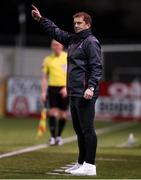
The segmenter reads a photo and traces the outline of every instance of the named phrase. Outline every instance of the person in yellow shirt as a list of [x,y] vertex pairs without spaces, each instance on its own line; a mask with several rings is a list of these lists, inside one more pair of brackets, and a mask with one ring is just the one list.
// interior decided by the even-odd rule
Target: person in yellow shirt
[[[43,102],[48,102],[49,106],[49,110],[48,114],[49,118],[48,122],[51,135],[50,142],[49,140],[50,145],[62,145],[63,141],[61,136],[66,123],[67,117],[67,111],[69,103],[66,87],[67,66],[67,53],[63,51],[64,46],[55,40],[52,40],[51,45],[52,54],[46,57],[45,58],[42,65],[42,72],[43,72],[41,85],[42,91],[41,97]],[[58,121],[58,128],[57,125],[57,119]]]

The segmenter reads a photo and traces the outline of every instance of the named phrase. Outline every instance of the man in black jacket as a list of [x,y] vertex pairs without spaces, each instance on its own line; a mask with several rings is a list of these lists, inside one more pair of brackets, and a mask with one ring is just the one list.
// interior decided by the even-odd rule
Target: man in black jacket
[[74,27],[75,33],[73,34],[64,31],[60,29],[50,20],[46,18],[42,17],[38,9],[33,5],[32,15],[34,19],[38,21],[40,25],[50,36],[68,47],[68,61],[67,80],[67,84],[68,94],[70,97],[70,106],[72,118],[73,126],[75,131],[77,135],[78,141],[79,153],[78,162],[72,167],[66,170],[65,172],[70,173],[74,175],[96,175],[95,157],[96,153],[97,143],[97,139],[95,131],[93,126],[93,122],[95,113],[95,103],[99,93],[99,81],[102,75],[101,52],[100,44],[96,38],[92,35],[91,30],[92,19],[87,13],[83,12],[78,13],[73,16],[74,22]]

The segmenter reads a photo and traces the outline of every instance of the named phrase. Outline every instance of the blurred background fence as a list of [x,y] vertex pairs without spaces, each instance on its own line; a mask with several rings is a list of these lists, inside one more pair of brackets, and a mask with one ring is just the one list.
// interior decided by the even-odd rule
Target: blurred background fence
[[[129,44],[122,45],[116,44],[118,45],[102,45],[103,59],[104,72],[103,73],[103,78],[101,82],[101,88],[100,97],[97,103],[96,109],[97,119],[128,119],[141,120],[141,59],[141,45],[137,44]],[[1,106],[3,110],[1,110],[1,114],[5,114],[17,116],[29,116],[38,115],[40,111],[41,107],[40,98],[40,93],[41,65],[44,57],[50,53],[50,49],[49,48],[17,47],[16,48],[10,47],[0,47],[0,62],[1,86],[0,90],[2,95]],[[7,83],[7,92],[5,87]]]

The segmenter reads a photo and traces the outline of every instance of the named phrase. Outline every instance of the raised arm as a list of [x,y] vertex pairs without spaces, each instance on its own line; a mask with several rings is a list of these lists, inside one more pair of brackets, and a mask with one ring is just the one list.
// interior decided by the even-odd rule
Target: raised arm
[[42,27],[44,31],[48,33],[50,37],[58,41],[64,45],[68,45],[70,37],[72,36],[72,34],[68,32],[64,31],[57,27],[58,26],[53,23],[55,22],[53,22],[47,18],[42,17],[38,9],[33,5],[32,6],[32,13],[31,11],[32,16],[34,19],[35,20],[39,22],[41,27]]

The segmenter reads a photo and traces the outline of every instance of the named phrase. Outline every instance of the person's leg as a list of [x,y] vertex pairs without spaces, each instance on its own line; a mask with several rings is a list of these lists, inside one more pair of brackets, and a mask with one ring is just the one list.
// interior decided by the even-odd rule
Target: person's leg
[[80,121],[81,128],[83,129],[84,143],[85,148],[86,152],[85,159],[86,163],[95,164],[95,160],[97,144],[97,137],[94,128],[93,124],[95,113],[95,103],[96,99],[88,100],[81,98],[78,104],[77,109],[78,114]]
[[79,151],[78,162],[79,164],[83,164],[85,160],[86,152],[84,141],[84,137],[83,134],[77,134],[78,143]]
[[57,119],[54,112],[55,111],[54,109],[56,106],[56,89],[53,87],[48,87],[48,101],[50,109],[49,111],[48,118],[48,124],[51,136],[51,137],[55,138],[56,136],[57,121]]
[[66,124],[66,119],[60,118],[58,124],[58,131],[57,136],[61,136],[63,131]]
[[83,133],[82,133],[78,118],[75,106],[76,102],[77,104],[77,99],[76,101],[74,100],[75,98],[76,97],[72,98],[74,97],[70,97],[70,108],[72,119],[72,121],[73,127],[77,135],[78,144],[79,152],[78,159],[76,163],[71,167],[65,170],[65,172],[73,174],[71,173],[76,170],[77,170],[82,167],[84,162],[85,156],[85,151],[84,140]]
[[59,145],[63,145],[63,140],[61,136],[62,136],[62,133],[66,124],[66,119],[65,118],[62,118],[58,119],[58,126],[56,140],[56,144]]
[[80,98],[75,97],[71,97],[70,100],[70,108],[72,119],[73,127],[77,135],[78,143],[79,152],[78,161],[79,164],[83,164],[83,163],[85,159],[86,152],[85,148],[85,144],[84,135],[82,131],[78,117],[78,116],[77,112],[76,107],[78,104],[78,99]]
[[69,105],[69,101],[68,97],[62,97],[62,96],[59,92],[58,95],[58,107],[60,111],[60,118],[58,120],[58,129],[57,136],[61,136],[66,124],[67,120],[67,110]]
[[53,136],[55,139],[56,135],[56,128],[57,124],[56,120],[57,122],[56,117],[51,116],[50,118],[49,116],[48,123],[49,128],[50,132],[52,138]]

